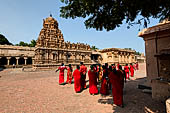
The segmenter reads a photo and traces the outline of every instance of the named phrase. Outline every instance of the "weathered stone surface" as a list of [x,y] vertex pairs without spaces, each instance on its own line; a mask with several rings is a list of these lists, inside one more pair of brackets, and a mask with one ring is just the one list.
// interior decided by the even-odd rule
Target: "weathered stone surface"
[[109,48],[101,50],[100,50],[102,58],[103,58],[102,63],[107,63],[111,64],[115,63],[124,64],[134,63],[136,62],[135,57],[135,51],[131,50],[122,49],[118,48]]
[[151,84],[152,88],[152,98],[156,100],[164,102],[169,96],[170,98],[170,83],[166,81],[154,79],[154,81],[153,79]]
[[170,98],[166,100],[166,107],[167,113],[170,113]]
[[41,31],[40,32],[37,42],[35,52],[35,62],[34,66],[39,67],[45,66],[41,64],[52,66],[59,63],[63,62],[67,64],[71,63],[72,64],[80,63],[80,61],[86,63],[91,63],[91,54],[92,52],[89,45],[81,43],[76,43],[78,44],[67,42],[65,42],[64,39],[63,35],[58,27],[58,23],[50,14],[50,17],[49,17],[44,20],[43,21],[43,27]]

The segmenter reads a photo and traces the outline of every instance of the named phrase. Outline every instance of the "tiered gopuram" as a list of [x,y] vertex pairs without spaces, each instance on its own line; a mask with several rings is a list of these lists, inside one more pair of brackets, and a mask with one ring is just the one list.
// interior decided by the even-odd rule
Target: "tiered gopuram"
[[63,62],[63,63],[67,64],[71,63],[72,64],[78,64],[81,62],[87,63],[91,63],[91,54],[92,52],[89,45],[81,43],[76,43],[65,42],[63,36],[63,35],[58,27],[58,23],[50,14],[50,17],[49,17],[44,20],[43,21],[43,27],[39,35],[36,46],[34,62],[35,63],[34,66],[39,67],[54,66]]

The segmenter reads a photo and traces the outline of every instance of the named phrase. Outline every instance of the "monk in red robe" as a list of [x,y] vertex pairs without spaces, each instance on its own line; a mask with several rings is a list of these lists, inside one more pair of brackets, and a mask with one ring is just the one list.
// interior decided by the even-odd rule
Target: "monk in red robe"
[[127,63],[125,67],[124,65],[124,70],[126,74],[126,79],[129,79],[129,68]]
[[82,63],[84,62],[79,63],[81,64],[80,68],[81,80],[82,85],[82,89],[85,89],[86,87],[86,77],[87,67]]
[[72,80],[72,67],[70,63],[69,66],[67,69],[67,79],[66,83],[67,83],[71,84]]
[[60,67],[56,70],[56,72],[60,70],[59,75],[59,85],[64,85],[64,70],[66,69],[66,65],[65,67],[63,62]]
[[137,61],[136,64],[136,69],[139,70],[139,65]]
[[131,62],[130,67],[131,77],[135,76],[134,75],[134,68]]
[[101,84],[100,93],[103,95],[108,95],[109,94],[108,87],[108,66],[106,63],[104,67],[103,65],[103,74]]
[[92,64],[89,71],[88,70],[89,82],[89,93],[93,95],[96,94],[98,94],[97,81],[97,74],[95,70],[94,71],[94,67]]
[[136,72],[136,62],[133,66],[133,67]]
[[117,65],[117,70],[119,70],[119,62]]
[[118,106],[123,107],[123,83],[122,85],[123,79],[123,75],[122,71],[118,70],[116,71],[111,71],[109,74],[110,81],[112,85],[112,92],[114,104]]
[[79,69],[80,69],[79,65],[77,65],[77,69],[73,72],[74,82],[74,88],[76,93],[82,92],[81,91],[81,75]]
[[112,70],[115,69],[116,69],[116,68],[115,64],[112,64]]

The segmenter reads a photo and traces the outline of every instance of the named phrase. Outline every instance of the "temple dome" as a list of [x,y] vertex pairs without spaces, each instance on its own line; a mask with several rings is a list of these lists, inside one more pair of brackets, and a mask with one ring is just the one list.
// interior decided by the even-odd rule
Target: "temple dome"
[[57,20],[53,18],[51,14],[50,15],[50,16],[43,20],[45,21],[43,23],[44,27],[46,27],[46,25],[50,25],[48,24],[56,26],[58,29],[58,24]]

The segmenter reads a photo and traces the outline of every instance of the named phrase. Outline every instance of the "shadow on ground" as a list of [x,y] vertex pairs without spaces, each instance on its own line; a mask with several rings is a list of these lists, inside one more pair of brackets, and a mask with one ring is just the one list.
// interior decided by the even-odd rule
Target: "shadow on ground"
[[[146,80],[146,78],[138,78],[140,79],[132,80],[131,80],[126,83],[125,82],[124,93],[124,97],[123,95],[124,103],[124,108],[123,108],[116,106],[113,107],[113,112],[118,113],[164,113],[166,112],[165,103],[159,102],[152,99],[152,95],[147,93],[143,93],[142,90],[137,88],[138,84],[144,83]],[[109,95],[105,97],[100,96],[102,97],[99,100],[98,98],[98,103],[103,104],[108,104],[113,105],[113,99],[111,95]]]

